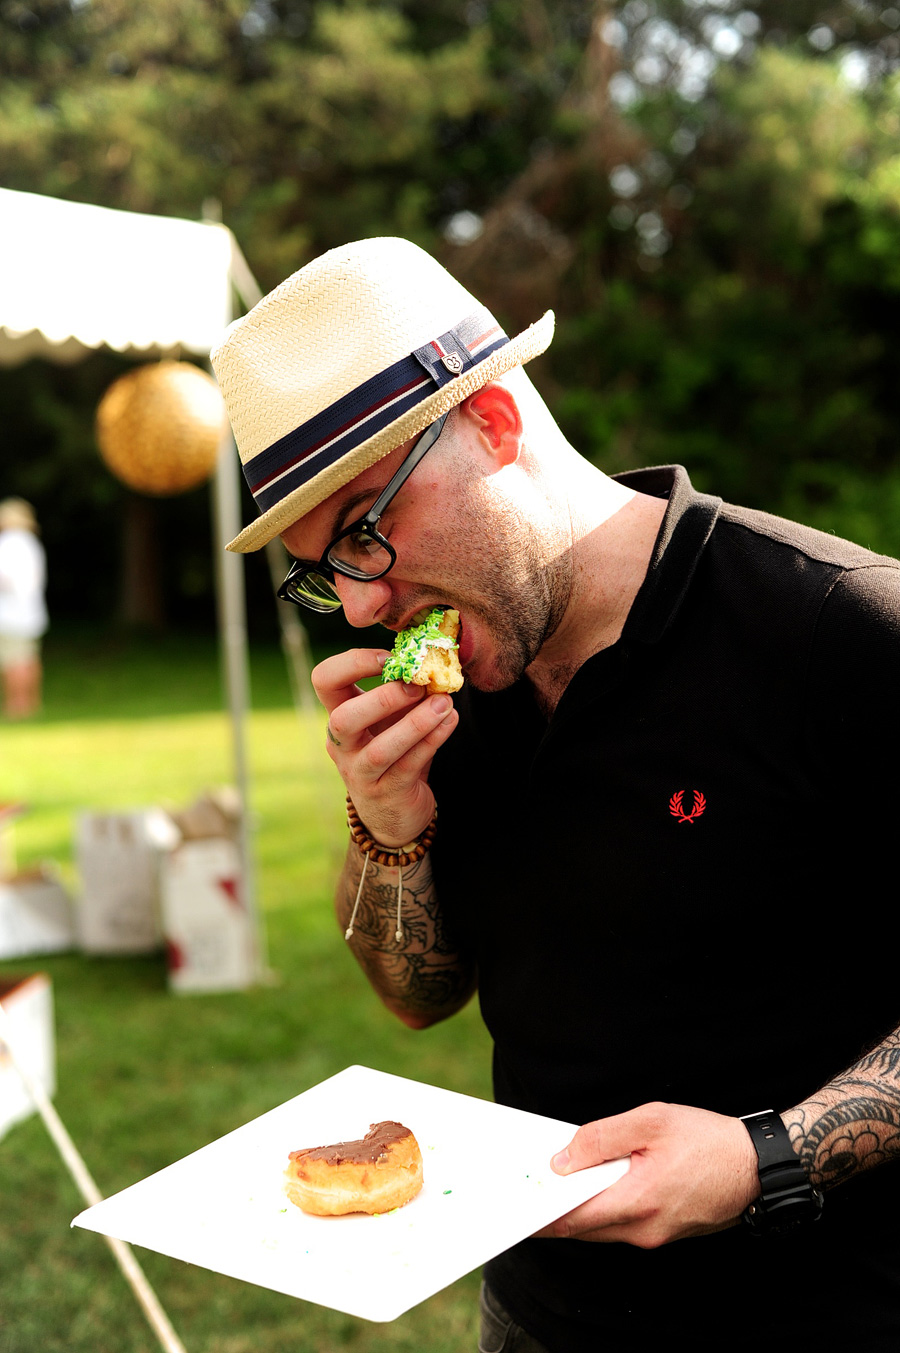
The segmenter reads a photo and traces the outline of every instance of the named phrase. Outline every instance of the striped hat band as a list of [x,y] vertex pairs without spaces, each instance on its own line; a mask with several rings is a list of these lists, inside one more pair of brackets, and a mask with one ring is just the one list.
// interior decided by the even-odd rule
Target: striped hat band
[[510,341],[489,311],[479,309],[439,336],[383,370],[248,460],[243,467],[247,482],[261,513],[267,510],[425,400],[435,392],[493,354]]

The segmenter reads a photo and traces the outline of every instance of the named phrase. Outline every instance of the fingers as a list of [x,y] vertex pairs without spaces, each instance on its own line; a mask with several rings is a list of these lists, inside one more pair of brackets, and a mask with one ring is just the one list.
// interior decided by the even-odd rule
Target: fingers
[[[433,757],[437,751],[447,740],[457,726],[459,719],[458,713],[448,699],[448,709],[443,712],[445,706],[428,704],[422,711],[423,718],[427,713],[429,727],[420,739],[412,744],[407,751],[401,751],[402,743],[396,743],[396,727],[392,730],[394,746],[389,745],[392,740],[379,738],[371,745],[370,752],[376,751],[380,757],[383,751],[387,752],[387,763],[377,782],[387,793],[391,793],[391,782],[398,777],[408,780],[421,781],[427,776]],[[400,753],[395,760],[391,759],[395,748]],[[442,701],[448,697],[434,697]]]
[[424,688],[397,682],[390,682],[349,697],[331,709],[328,725],[347,752],[353,752],[368,744],[371,739],[406,715],[410,710],[423,703],[426,693]]
[[[424,779],[435,753],[451,734],[459,717],[446,696],[435,696],[419,703],[401,720],[391,725],[357,752],[350,761],[345,762],[342,771],[352,783],[351,796],[379,803],[387,803],[397,798],[404,798]],[[333,758],[341,769],[340,754],[336,752]]]
[[597,1121],[580,1127],[566,1148],[553,1157],[551,1165],[556,1173],[565,1175],[600,1163],[611,1158],[604,1153],[604,1147],[601,1142],[601,1122]]
[[[426,688],[397,681],[374,685],[369,691],[363,691],[355,682],[379,674],[385,654],[378,650],[358,649],[339,654],[318,665],[313,671],[312,678],[317,695],[329,714],[328,731],[329,749],[341,747],[345,754],[357,751],[380,733],[403,717],[410,708],[425,701]],[[331,758],[340,763],[337,755]]]
[[376,684],[364,691],[357,682],[380,673],[386,655],[382,650],[356,649],[330,657],[313,671],[313,685],[328,714],[326,750],[339,772],[361,818],[375,838],[387,844],[414,839],[428,825],[434,810],[434,799],[426,780],[433,756],[455,729],[459,718],[448,695],[427,696],[425,688],[394,681]]
[[[459,719],[454,708],[445,716],[430,714],[426,703],[390,730],[391,738],[386,734],[372,742],[358,760],[355,771],[359,777],[356,789],[351,789],[351,796],[370,831],[387,845],[396,844],[419,837],[432,818],[435,803],[426,778],[434,754],[452,733]],[[417,739],[410,748],[403,750],[410,737]],[[427,730],[420,736],[419,731],[423,726]],[[435,716],[440,721],[430,726]]]
[[402,719],[392,723],[371,739],[358,756],[356,769],[359,776],[371,781],[380,780],[385,773],[405,758],[407,769],[415,766],[417,772],[428,762],[443,739],[439,736],[436,742],[432,736],[451,713],[453,707],[449,697],[438,695],[415,702]]
[[629,1169],[609,1186],[548,1225],[538,1234],[543,1237],[604,1241],[624,1241],[644,1247],[653,1247],[667,1238],[659,1223],[659,1204],[652,1191],[652,1179],[639,1152],[630,1155]]
[[623,1224],[634,1226],[635,1222],[642,1224],[646,1221],[640,1163],[632,1155],[628,1170],[607,1187],[552,1222],[535,1234],[539,1237],[552,1238],[571,1238],[597,1240],[616,1240],[631,1238],[622,1235]]
[[616,1200],[607,1197],[614,1187],[578,1206],[534,1234],[536,1238],[578,1239],[600,1241],[620,1240],[621,1234],[618,1223],[621,1217],[621,1208],[614,1205]]
[[380,674],[389,653],[383,649],[356,648],[327,658],[313,669],[311,676],[313,686],[320,701],[330,714],[338,705],[361,693],[357,682]]
[[[555,1173],[565,1175],[629,1155],[639,1149],[637,1143],[643,1141],[646,1135],[641,1129],[642,1110],[634,1110],[624,1114],[586,1124],[578,1129],[569,1144],[552,1158],[551,1166]],[[629,1174],[536,1233],[537,1237],[572,1238],[600,1241],[611,1241],[623,1238],[618,1223],[631,1215],[633,1188],[629,1187]]]
[[665,1132],[667,1119],[671,1117],[671,1106],[660,1103],[643,1105],[633,1110],[589,1123],[579,1128],[566,1148],[553,1157],[551,1164],[556,1173],[567,1174],[607,1161],[620,1158],[645,1148],[648,1143]]

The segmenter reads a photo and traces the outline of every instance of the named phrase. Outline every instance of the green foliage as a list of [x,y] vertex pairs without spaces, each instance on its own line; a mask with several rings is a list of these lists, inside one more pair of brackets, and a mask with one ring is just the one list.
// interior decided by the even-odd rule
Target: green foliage
[[731,200],[735,209],[754,207],[754,223],[772,228],[772,245],[800,250],[804,242],[820,232],[825,207],[844,197],[867,159],[871,141],[871,120],[865,102],[842,80],[836,67],[777,49],[763,50],[749,72],[726,71],[719,83],[723,106],[737,145],[737,155],[721,167],[710,168],[704,178],[707,191]]
[[[549,364],[556,378],[555,407],[572,440],[608,470],[645,463],[684,462],[701,486],[730,498],[813,521],[852,535],[862,521],[850,502],[877,502],[879,485],[896,471],[897,443],[892,391],[897,383],[892,340],[900,318],[895,272],[900,262],[895,130],[900,109],[900,86],[895,78],[866,93],[850,88],[832,63],[773,48],[763,49],[749,69],[724,71],[705,105],[690,112],[696,146],[679,166],[679,178],[648,161],[684,124],[686,109],[671,97],[646,102],[635,114],[648,139],[634,166],[640,186],[627,203],[609,204],[611,224],[600,236],[586,219],[581,238],[607,259],[614,234],[614,280],[600,263],[593,289],[585,296],[586,267],[581,256]],[[897,550],[896,534],[886,513],[880,525],[867,517],[866,537],[880,549]],[[658,236],[615,227],[616,213],[625,207],[639,228],[641,212],[655,215],[661,226]]]
[[[463,27],[441,46],[424,52],[412,45],[412,27],[398,10],[366,0],[310,6],[308,13],[292,10],[278,23],[273,9],[201,0],[165,0],[140,8],[119,0],[94,0],[89,4],[40,16],[0,62],[0,179],[4,185],[134,210],[198,218],[205,199],[217,199],[266,287],[276,283],[308,254],[347,238],[396,228],[394,205],[402,197],[401,219],[410,235],[426,230],[431,193],[406,186],[428,181],[440,127],[465,120],[486,92],[484,37]],[[43,55],[52,40],[52,60]]]

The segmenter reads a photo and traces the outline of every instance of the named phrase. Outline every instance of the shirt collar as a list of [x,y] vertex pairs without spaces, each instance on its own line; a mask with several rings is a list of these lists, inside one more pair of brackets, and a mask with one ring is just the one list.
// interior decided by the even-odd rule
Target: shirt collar
[[722,507],[722,499],[695,491],[685,468],[676,465],[644,469],[612,476],[617,482],[636,491],[668,500],[666,510],[654,547],[647,573],[633,603],[623,630],[622,639],[651,644],[659,641],[676,617]]

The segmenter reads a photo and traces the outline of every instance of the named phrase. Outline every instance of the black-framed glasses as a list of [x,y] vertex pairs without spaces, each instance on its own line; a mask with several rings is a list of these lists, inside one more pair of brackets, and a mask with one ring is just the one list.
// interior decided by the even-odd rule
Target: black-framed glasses
[[449,414],[445,413],[427,427],[414,444],[382,492],[365,515],[346,527],[329,543],[318,562],[295,560],[277,593],[278,598],[324,613],[337,611],[342,604],[334,582],[336,573],[358,581],[373,581],[386,575],[396,562],[396,552],[378,528],[381,516],[414,469],[439,438]]

